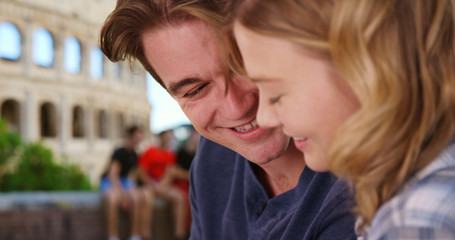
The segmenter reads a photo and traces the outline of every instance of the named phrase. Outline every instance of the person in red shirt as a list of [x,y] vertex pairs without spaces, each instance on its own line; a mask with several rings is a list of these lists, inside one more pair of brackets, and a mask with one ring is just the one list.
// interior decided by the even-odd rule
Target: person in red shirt
[[173,183],[169,176],[174,172],[176,161],[176,154],[168,147],[173,137],[171,129],[160,133],[159,135],[160,143],[158,147],[153,146],[146,150],[140,157],[138,162],[140,168],[139,173],[141,178],[145,185],[150,191],[151,203],[155,196],[159,195],[169,200],[172,204],[174,227],[174,234],[177,239],[184,239],[187,233],[186,224],[187,215],[186,206],[186,193],[176,186]]

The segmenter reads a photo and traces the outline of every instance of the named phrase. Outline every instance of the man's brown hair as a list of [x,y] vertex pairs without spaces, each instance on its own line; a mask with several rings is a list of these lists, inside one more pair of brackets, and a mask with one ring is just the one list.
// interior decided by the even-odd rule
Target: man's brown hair
[[116,7],[112,13],[108,16],[100,32],[100,47],[103,52],[110,60],[114,62],[127,60],[131,62],[137,59],[159,84],[166,89],[164,83],[151,64],[147,60],[145,56],[142,40],[142,36],[145,31],[170,26],[194,19],[199,19],[207,23],[221,36],[220,30],[222,23],[220,1],[200,0],[118,0]]

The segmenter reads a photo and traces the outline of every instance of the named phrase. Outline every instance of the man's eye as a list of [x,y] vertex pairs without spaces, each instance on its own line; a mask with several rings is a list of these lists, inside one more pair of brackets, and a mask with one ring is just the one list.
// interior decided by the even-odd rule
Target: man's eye
[[206,84],[203,84],[192,90],[185,94],[184,95],[185,98],[189,98],[193,97],[197,95],[206,87],[208,83],[204,83]]
[[279,96],[275,97],[269,98],[269,104],[272,105],[279,102],[279,101],[281,97],[282,96]]

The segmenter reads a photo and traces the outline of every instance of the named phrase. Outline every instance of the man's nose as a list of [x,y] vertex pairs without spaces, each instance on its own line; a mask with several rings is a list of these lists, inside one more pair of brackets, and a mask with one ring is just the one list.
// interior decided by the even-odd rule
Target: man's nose
[[258,103],[258,98],[257,89],[255,85],[247,80],[234,79],[234,80],[229,82],[228,88],[225,94],[224,99],[224,103],[222,109],[222,113],[228,118],[233,120],[237,120],[252,115],[252,112],[256,111]]

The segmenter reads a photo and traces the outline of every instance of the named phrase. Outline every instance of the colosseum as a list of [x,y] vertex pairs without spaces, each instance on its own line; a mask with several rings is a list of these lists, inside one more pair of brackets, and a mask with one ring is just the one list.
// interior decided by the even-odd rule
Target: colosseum
[[115,7],[115,0],[86,0],[82,1],[62,0],[1,0],[0,5],[0,114],[8,122],[11,129],[20,133],[27,142],[40,140],[53,149],[55,155],[58,159],[78,163],[95,184],[113,148],[122,141],[124,127],[135,123],[149,130],[149,119],[151,107],[147,99],[146,73],[138,64],[112,63],[105,58],[97,45],[100,26],[108,14]]

